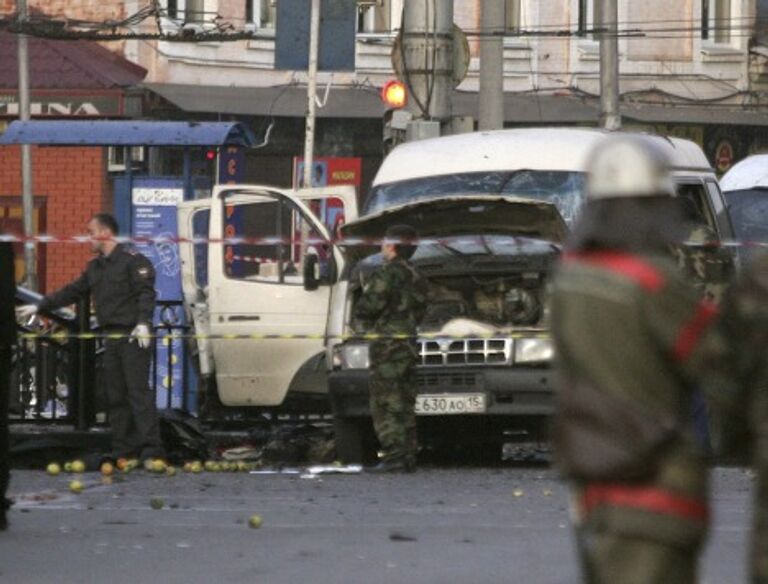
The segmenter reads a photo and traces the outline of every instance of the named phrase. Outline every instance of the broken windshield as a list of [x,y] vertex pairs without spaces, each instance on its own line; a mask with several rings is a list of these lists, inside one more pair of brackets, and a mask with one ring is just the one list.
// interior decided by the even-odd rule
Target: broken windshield
[[366,200],[364,214],[369,214],[389,208],[412,202],[449,196],[466,195],[504,195],[531,199],[555,204],[566,223],[571,226],[576,219],[584,200],[584,189],[585,175],[579,172],[559,171],[519,170],[514,172],[504,171],[464,173],[425,177],[374,186]]

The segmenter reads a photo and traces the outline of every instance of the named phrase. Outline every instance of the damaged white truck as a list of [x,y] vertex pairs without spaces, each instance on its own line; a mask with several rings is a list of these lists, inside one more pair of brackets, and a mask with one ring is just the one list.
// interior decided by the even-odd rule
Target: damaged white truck
[[[199,340],[200,372],[214,380],[218,397],[224,406],[306,411],[332,406],[339,457],[348,462],[364,460],[375,451],[368,405],[368,345],[360,338],[366,331],[350,317],[368,276],[382,262],[377,246],[365,243],[382,238],[388,224],[407,223],[416,228],[422,240],[412,261],[430,283],[430,306],[420,327],[417,412],[423,437],[497,453],[510,432],[540,432],[551,409],[553,351],[548,335],[547,281],[584,198],[584,171],[587,154],[606,134],[599,130],[551,128],[474,133],[399,145],[383,162],[358,219],[354,190],[345,187],[296,191],[245,185],[218,187],[210,200],[187,202],[178,211],[181,237],[207,237],[211,242],[182,247],[185,300],[198,333],[212,338]],[[718,239],[731,239],[732,231],[714,174],[700,148],[690,141],[657,137],[671,152],[680,199],[686,201],[692,222],[703,224]]]

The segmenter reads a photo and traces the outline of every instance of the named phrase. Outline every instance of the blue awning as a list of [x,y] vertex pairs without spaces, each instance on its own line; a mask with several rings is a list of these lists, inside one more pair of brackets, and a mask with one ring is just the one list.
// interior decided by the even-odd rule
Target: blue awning
[[212,146],[228,145],[251,146],[255,143],[254,137],[246,126],[238,122],[180,122],[158,121],[59,121],[34,120],[23,122],[14,120],[0,137],[0,145],[23,144],[70,146]]

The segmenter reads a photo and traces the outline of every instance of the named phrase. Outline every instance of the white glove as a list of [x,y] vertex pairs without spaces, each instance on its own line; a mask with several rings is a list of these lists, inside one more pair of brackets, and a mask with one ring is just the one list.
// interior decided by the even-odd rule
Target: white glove
[[133,330],[131,334],[131,342],[135,340],[140,348],[144,349],[148,349],[151,343],[150,332],[148,326],[144,324],[138,324]]
[[31,305],[23,305],[16,308],[17,317],[25,320],[37,314],[38,310],[38,306],[30,304]]

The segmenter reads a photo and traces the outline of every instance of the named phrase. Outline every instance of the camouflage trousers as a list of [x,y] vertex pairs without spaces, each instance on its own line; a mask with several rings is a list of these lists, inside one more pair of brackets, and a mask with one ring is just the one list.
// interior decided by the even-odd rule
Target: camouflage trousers
[[582,567],[583,581],[587,584],[664,584],[695,584],[697,580],[697,557],[696,548],[678,547],[665,543],[603,531],[597,532],[581,527],[577,532]]
[[754,450],[754,465],[756,477],[753,493],[754,498],[750,557],[752,583],[757,584],[768,584],[768,419],[768,401],[763,396],[764,390],[758,399],[752,399],[753,415],[753,427],[755,427]]
[[417,392],[416,369],[416,355],[414,349],[406,342],[374,343],[371,348],[370,407],[374,428],[380,444],[383,461],[404,461],[411,464],[415,463],[418,446],[416,426],[415,403]]

